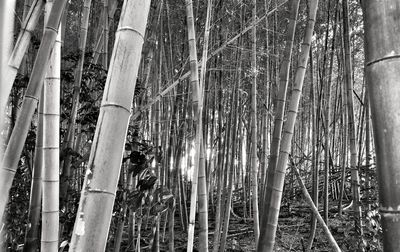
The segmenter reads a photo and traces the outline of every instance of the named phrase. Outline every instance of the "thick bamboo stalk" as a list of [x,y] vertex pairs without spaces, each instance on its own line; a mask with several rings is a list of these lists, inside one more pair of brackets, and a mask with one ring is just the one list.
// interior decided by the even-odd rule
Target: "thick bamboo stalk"
[[18,164],[25,140],[29,129],[32,116],[37,105],[38,99],[43,86],[43,81],[45,76],[45,72],[48,68],[48,61],[57,36],[57,33],[61,18],[67,0],[58,0],[54,5],[51,11],[50,15],[39,49],[28,85],[26,93],[22,103],[22,108],[18,117],[3,159],[0,169],[0,190],[2,192],[0,199],[0,219],[2,219],[9,192]]
[[[6,74],[10,71],[10,67],[7,64],[7,62],[10,57],[14,42],[14,16],[15,6],[16,0],[2,1],[0,8],[0,37],[1,41],[0,48],[0,110],[0,131],[5,130],[6,120],[6,116],[5,111],[8,100],[11,90],[12,83],[9,82]],[[5,149],[5,139],[2,137],[0,137],[0,162],[2,161]]]
[[[61,33],[59,32],[56,39],[49,62],[49,67],[45,78],[43,90],[43,125],[44,129],[43,133],[43,189],[42,212],[41,251],[46,252],[57,251],[58,247],[59,221],[59,155],[60,101],[60,79],[61,57]],[[45,19],[47,20],[55,0],[47,0],[46,6]]]
[[264,205],[267,206],[264,210],[263,225],[260,237],[260,241],[258,244],[257,251],[273,251],[281,201],[287,164],[289,155],[291,149],[291,145],[299,104],[301,94],[307,65],[309,57],[310,48],[318,5],[318,0],[312,0],[310,3],[310,9],[309,16],[299,59],[291,98],[288,109],[287,121],[285,125],[279,157],[276,169],[272,177],[268,177],[269,186],[267,184],[266,199],[269,201]]
[[366,80],[368,85],[370,100],[375,145],[375,149],[377,157],[377,166],[379,190],[380,211],[382,220],[383,240],[384,251],[400,251],[400,214],[399,210],[400,200],[400,188],[398,183],[400,156],[400,137],[399,133],[400,121],[399,113],[400,103],[400,87],[398,83],[399,76],[400,38],[397,33],[400,31],[400,23],[397,21],[400,14],[400,7],[397,0],[378,1],[374,0],[362,1],[364,16],[366,62]]
[[[40,102],[38,108],[38,120],[37,133],[35,145],[35,150],[34,163],[32,171],[32,177],[30,193],[30,199],[28,213],[28,225],[26,225],[25,236],[23,251],[26,252],[32,252],[37,251],[39,242],[38,236],[39,228],[40,212],[41,208],[42,190],[42,152],[43,140],[43,102]],[[31,6],[31,0],[25,0],[24,4],[24,8],[23,17],[25,21]],[[26,68],[26,62],[21,65],[22,72],[25,72]],[[43,91],[40,99],[43,101]],[[24,56],[27,57],[27,54]]]
[[[6,73],[10,71],[10,67],[7,65],[7,61],[11,55],[11,51],[13,47],[14,27],[14,16],[13,14],[15,7],[16,0],[10,0],[8,1],[2,1],[0,8],[0,49],[0,132],[5,129],[6,116],[5,112],[6,106],[8,100],[12,85],[8,80]],[[0,163],[2,160],[5,148],[5,140],[0,136]]]
[[[108,233],[118,180],[125,140],[130,114],[142,49],[150,4],[150,0],[126,0],[122,8],[121,18],[117,32],[112,56],[99,117],[94,138],[90,157],[80,201],[69,251],[88,251],[99,252],[105,250]],[[109,146],[114,146],[110,150]]]
[[[268,176],[272,176],[276,166],[279,153],[283,123],[286,100],[287,90],[289,78],[289,74],[293,44],[295,34],[297,18],[300,0],[290,0],[289,5],[288,20],[289,20],[286,33],[285,42],[285,48],[283,54],[279,72],[279,88],[277,97],[275,101],[275,114],[274,125],[270,150],[271,153],[268,165]],[[264,191],[266,190],[267,182],[264,187]]]

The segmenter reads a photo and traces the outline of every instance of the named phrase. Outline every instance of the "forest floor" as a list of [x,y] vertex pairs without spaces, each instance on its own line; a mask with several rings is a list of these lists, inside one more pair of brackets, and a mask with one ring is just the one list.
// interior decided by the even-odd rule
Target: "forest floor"
[[[305,251],[307,246],[310,234],[310,221],[311,217],[309,208],[305,202],[301,200],[294,205],[289,206],[284,204],[281,209],[276,236],[275,251]],[[240,252],[255,251],[255,245],[253,233],[253,224],[251,219],[240,218],[243,216],[242,206],[236,203],[229,224],[229,229],[225,251]],[[340,248],[344,251],[358,251],[357,246],[357,237],[355,232],[354,223],[351,217],[351,212],[345,212],[340,219],[337,212],[337,202],[331,202],[332,210],[329,215],[329,227]],[[381,240],[379,232],[372,234],[367,227],[372,223],[368,220],[364,227],[365,233],[365,251],[382,251]],[[310,251],[328,252],[333,250],[320,224],[317,224],[317,228],[312,250]],[[186,251],[187,235],[180,226],[178,217],[176,218],[175,233],[175,251]],[[212,249],[213,245],[214,222],[212,213],[210,213],[209,238],[210,241],[209,248]],[[160,251],[168,251],[167,232],[165,235],[165,242],[162,241],[162,235],[161,233]],[[195,237],[195,252],[197,245],[197,237]],[[142,251],[150,251],[150,248],[146,249],[146,245]]]

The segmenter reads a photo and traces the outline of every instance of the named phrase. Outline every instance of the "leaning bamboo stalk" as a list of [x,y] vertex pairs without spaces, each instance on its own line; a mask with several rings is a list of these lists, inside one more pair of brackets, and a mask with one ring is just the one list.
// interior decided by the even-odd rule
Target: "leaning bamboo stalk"
[[[61,57],[61,32],[59,32],[56,39],[49,62],[49,67],[45,78],[43,90],[43,125],[44,129],[43,140],[43,190],[42,213],[41,251],[46,252],[58,251],[59,217],[59,153],[60,101],[60,79]],[[47,0],[45,19],[49,17],[50,11],[56,0]],[[58,30],[60,31],[60,26]]]
[[295,173],[297,179],[299,183],[304,196],[312,211],[315,215],[317,219],[320,223],[322,227],[322,228],[326,234],[328,239],[328,241],[332,246],[334,250],[335,251],[340,252],[341,250],[339,246],[334,238],[327,225],[324,221],[322,217],[314,203],[310,195],[307,190],[307,189],[302,180],[298,170],[293,161],[291,161],[292,168]]
[[[26,51],[30,43],[31,36],[33,31],[37,25],[44,5],[44,1],[40,0],[35,0],[32,4],[29,12],[26,18],[23,23],[17,40],[8,62],[8,64],[2,64],[4,67],[4,71],[1,76],[3,76],[3,81],[0,85],[2,88],[0,93],[3,98],[0,99],[0,111],[4,112],[7,100],[11,90],[13,84],[23,59]],[[10,12],[8,7],[6,7],[7,12]],[[7,60],[7,57],[3,58]]]
[[26,252],[33,252],[37,251],[39,244],[39,230],[41,207],[42,193],[43,159],[43,91],[42,93],[38,108],[38,120],[37,133],[35,147],[34,165],[33,165],[31,186],[29,207],[28,216],[28,224],[26,229],[26,233],[23,251]]
[[32,72],[28,85],[26,93],[23,100],[21,110],[12,133],[0,167],[0,190],[2,193],[0,199],[0,219],[2,219],[9,192],[18,164],[23,147],[30,125],[31,119],[37,106],[38,99],[43,86],[43,82],[48,65],[48,61],[57,36],[58,29],[63,11],[67,0],[58,0],[54,5],[51,11],[49,19],[45,29]]
[[273,251],[281,201],[288,158],[291,149],[291,145],[299,104],[301,94],[307,65],[314,27],[318,4],[318,0],[312,0],[310,7],[309,17],[306,29],[296,72],[292,94],[288,109],[287,121],[284,127],[284,131],[277,166],[270,181],[271,181],[271,189],[266,191],[266,198],[269,201],[265,203],[263,227],[260,235],[260,239],[258,244],[257,251]]
[[[150,0],[129,0],[124,2],[121,13],[121,17],[116,36],[101,107],[86,174],[81,196],[69,251],[90,251],[99,252],[105,250],[117,185],[126,135],[141,55],[150,4]],[[109,146],[114,146],[110,150]]]
[[[285,41],[285,47],[282,58],[282,62],[280,66],[279,75],[279,85],[278,94],[275,103],[275,114],[274,125],[270,150],[271,153],[268,165],[268,172],[273,173],[275,169],[278,160],[284,116],[289,76],[289,72],[292,54],[293,43],[295,34],[297,18],[300,0],[291,0],[290,3],[288,17],[288,23],[286,36]],[[264,189],[264,194],[265,196],[265,191],[268,184],[266,182]]]

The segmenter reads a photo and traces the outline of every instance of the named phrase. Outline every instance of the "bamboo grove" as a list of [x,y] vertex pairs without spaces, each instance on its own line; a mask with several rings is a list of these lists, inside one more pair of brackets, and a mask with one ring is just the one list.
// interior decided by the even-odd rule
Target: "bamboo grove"
[[396,0],[335,0],[329,1],[307,0],[162,0],[158,1],[142,0],[3,0],[0,6],[0,251],[259,251],[400,251],[399,176],[400,117],[399,58],[400,6]]

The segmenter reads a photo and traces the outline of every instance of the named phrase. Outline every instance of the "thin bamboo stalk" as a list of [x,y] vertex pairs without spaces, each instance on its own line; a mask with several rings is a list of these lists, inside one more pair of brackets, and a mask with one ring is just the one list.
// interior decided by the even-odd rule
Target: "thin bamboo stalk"
[[350,41],[349,28],[348,5],[348,0],[343,0],[342,4],[343,12],[343,30],[344,52],[344,74],[347,91],[348,124],[349,135],[350,145],[350,158],[351,180],[353,200],[353,211],[356,229],[357,233],[362,237],[363,233],[362,226],[362,213],[360,201],[360,193],[359,176],[359,172],[357,166],[357,160],[356,137],[354,119],[353,91],[352,64],[351,60]]
[[[81,22],[81,27],[79,41],[79,57],[76,70],[75,71],[75,79],[73,91],[72,104],[72,108],[67,133],[63,143],[63,150],[68,149],[73,149],[74,143],[74,139],[76,124],[76,120],[78,112],[79,102],[79,96],[81,87],[83,68],[85,58],[87,35],[91,2],[91,0],[85,0],[83,7],[83,12]],[[67,154],[64,160],[60,181],[61,185],[60,192],[60,203],[62,209],[66,204],[67,199],[71,173],[71,163],[72,159],[70,154]]]
[[[255,240],[255,244],[258,244],[258,240],[260,231],[259,226],[259,218],[258,195],[258,169],[257,146],[257,114],[257,55],[256,48],[257,33],[256,26],[253,26],[251,35],[252,51],[251,66],[253,74],[252,78],[251,97],[251,111],[250,109],[251,117],[251,179],[252,203],[253,209],[252,214],[253,220],[253,224]],[[257,7],[256,0],[253,0],[253,5],[252,14],[253,22],[255,23],[257,19]]]
[[[200,89],[198,93],[201,103],[199,107],[199,128],[197,132],[201,137],[200,145],[198,149],[200,157],[199,158],[198,191],[199,213],[200,230],[199,235],[199,251],[208,251],[208,200],[207,183],[205,161],[205,155],[203,129],[203,120],[203,105],[204,89],[205,85],[206,69],[206,61],[201,63],[201,69],[199,87]],[[208,48],[210,29],[212,2],[212,0],[208,0],[207,5],[207,12],[205,29],[203,49],[202,57],[207,59]]]
[[108,4],[109,0],[103,0],[103,10],[104,8],[103,15],[103,44],[104,42],[103,47],[103,68],[106,70],[108,70],[108,48],[109,40],[108,42],[109,32],[109,9],[108,11],[109,7]]
[[[324,142],[325,147],[324,166],[325,170],[324,185],[324,219],[325,223],[328,223],[329,201],[329,194],[328,190],[329,184],[329,169],[330,161],[329,163],[330,155],[330,150],[335,151],[330,148],[330,126],[331,118],[330,120],[331,114],[331,90],[332,80],[333,66],[334,56],[335,42],[337,26],[338,18],[339,3],[337,0],[336,7],[335,16],[333,22],[333,30],[331,46],[329,55],[330,59],[329,67],[328,72],[328,78],[326,87],[325,104],[325,144]],[[326,41],[328,41],[329,35],[329,29],[326,29]]]

